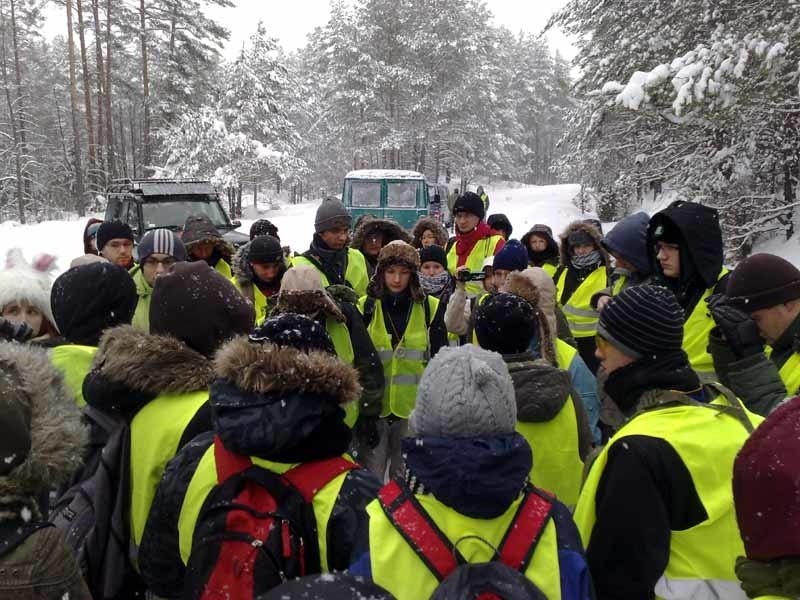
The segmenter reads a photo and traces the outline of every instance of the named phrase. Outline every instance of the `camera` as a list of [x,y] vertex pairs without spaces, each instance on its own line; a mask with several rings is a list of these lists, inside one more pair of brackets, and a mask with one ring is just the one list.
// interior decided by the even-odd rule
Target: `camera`
[[457,271],[456,276],[457,280],[461,282],[480,281],[484,280],[486,277],[486,273],[482,271],[478,272],[472,272],[465,270],[460,270],[462,271]]

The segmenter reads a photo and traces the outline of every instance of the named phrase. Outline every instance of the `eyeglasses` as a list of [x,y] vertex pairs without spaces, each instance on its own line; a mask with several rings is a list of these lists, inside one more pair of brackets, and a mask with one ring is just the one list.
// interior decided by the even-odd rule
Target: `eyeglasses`
[[157,265],[161,265],[168,268],[176,264],[177,260],[173,257],[168,257],[163,259],[159,259],[151,257],[146,258],[142,265],[150,267],[156,267]]

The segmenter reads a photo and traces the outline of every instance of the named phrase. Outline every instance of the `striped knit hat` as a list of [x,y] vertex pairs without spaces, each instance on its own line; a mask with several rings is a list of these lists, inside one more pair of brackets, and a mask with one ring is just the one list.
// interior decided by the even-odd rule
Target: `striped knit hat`
[[141,239],[137,248],[138,263],[142,264],[147,258],[153,254],[161,254],[174,257],[179,262],[185,261],[187,257],[185,248],[183,243],[174,232],[168,229],[156,229],[147,232]]
[[646,356],[653,358],[682,351],[684,314],[673,293],[662,287],[651,285],[642,285],[627,288],[609,302],[601,312],[597,333],[625,354],[637,360]]

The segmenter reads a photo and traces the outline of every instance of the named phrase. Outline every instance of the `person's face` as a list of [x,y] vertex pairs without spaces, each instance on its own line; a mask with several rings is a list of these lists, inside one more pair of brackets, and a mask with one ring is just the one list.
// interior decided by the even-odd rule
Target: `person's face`
[[251,268],[257,277],[262,281],[268,283],[272,282],[277,278],[280,271],[280,263],[250,263]]
[[429,277],[434,277],[439,275],[445,271],[445,268],[439,263],[435,261],[427,261],[422,264],[420,269],[423,274]]
[[132,261],[133,241],[126,239],[113,239],[106,243],[101,252],[102,256],[111,262],[126,268],[130,266]]
[[347,244],[349,232],[348,228],[344,227],[339,227],[330,229],[320,233],[320,237],[327,246],[333,250],[342,250],[345,246]]
[[633,264],[619,254],[611,253],[614,258],[616,267],[620,269],[623,269],[631,273],[637,272]]
[[177,262],[175,258],[170,255],[155,253],[145,259],[142,264],[142,272],[145,280],[151,287],[154,286],[156,278],[168,272],[171,267]]
[[408,267],[397,265],[392,265],[387,268],[384,274],[384,277],[386,285],[391,292],[396,294],[401,293],[408,288],[411,276],[411,271]]
[[574,256],[584,256],[589,254],[595,250],[595,246],[592,244],[581,244],[579,245],[575,245],[572,249]]
[[13,302],[3,307],[2,313],[2,317],[14,323],[27,323],[33,331],[33,337],[39,336],[41,331],[43,322],[43,316],[40,310],[24,300],[17,302]]
[[459,232],[464,233],[468,233],[474,230],[480,222],[480,218],[477,216],[467,212],[461,211],[455,215],[455,223]]
[[600,367],[607,376],[615,371],[633,363],[634,359],[625,354],[599,335],[595,337],[596,347],[595,356],[600,362]]
[[673,244],[660,241],[656,243],[656,257],[660,264],[663,272],[665,276],[676,279],[680,277],[680,246],[677,244]]
[[194,258],[201,260],[208,260],[212,256],[214,249],[214,243],[205,241],[198,244],[193,247],[191,253]]
[[546,250],[548,245],[546,239],[540,236],[536,235],[532,235],[529,241],[529,245],[532,251],[537,252],[542,252]]
[[434,234],[431,230],[425,230],[422,235],[420,240],[423,248],[436,244],[437,242],[436,238]]
[[495,289],[501,289],[505,282],[507,277],[511,271],[502,269],[493,269],[493,283]]
[[792,302],[754,311],[749,315],[758,326],[761,336],[767,344],[772,345],[781,337],[797,316],[799,303]]
[[383,246],[384,236],[382,232],[378,231],[374,231],[366,236],[364,247],[365,252],[370,256],[377,256]]

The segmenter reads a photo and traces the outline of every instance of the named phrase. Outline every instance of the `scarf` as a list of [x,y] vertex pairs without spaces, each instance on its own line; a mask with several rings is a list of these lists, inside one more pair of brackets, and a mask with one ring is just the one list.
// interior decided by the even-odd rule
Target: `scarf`
[[422,289],[426,294],[438,297],[440,293],[444,291],[450,284],[451,277],[448,271],[444,271],[438,275],[431,277],[419,272],[419,278]]
[[579,270],[586,269],[601,262],[601,256],[599,250],[595,250],[590,253],[582,256],[576,255],[571,258],[571,263],[573,267]]
[[348,252],[348,248],[346,247],[340,250],[333,250],[323,241],[319,234],[315,233],[311,244],[309,252],[312,256],[317,258],[330,284],[345,284],[344,276],[346,268]]
[[466,233],[457,232],[456,237],[456,252],[458,259],[458,266],[462,266],[473,249],[478,242],[491,236],[491,230],[485,222],[480,222],[473,231]]
[[743,589],[750,599],[763,596],[779,596],[793,598],[800,597],[800,559],[793,557],[789,557],[767,562],[757,561],[739,557],[736,562],[735,571]]

